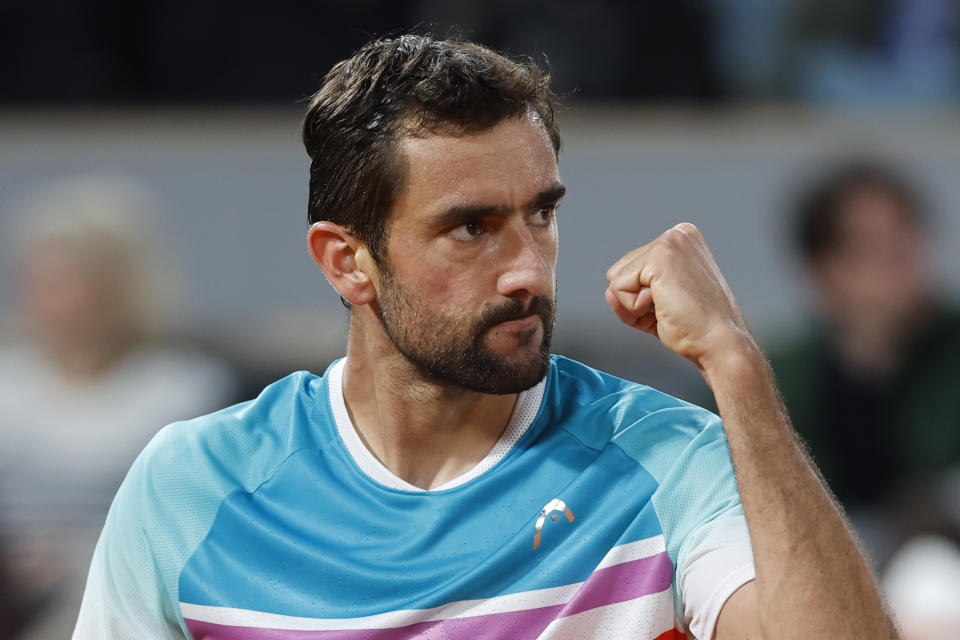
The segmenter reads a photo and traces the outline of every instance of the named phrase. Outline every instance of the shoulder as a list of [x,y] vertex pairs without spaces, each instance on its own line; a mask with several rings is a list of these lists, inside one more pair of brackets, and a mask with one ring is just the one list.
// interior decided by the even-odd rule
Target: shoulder
[[120,487],[109,512],[93,558],[78,629],[88,630],[83,637],[158,637],[167,629],[163,637],[178,637],[187,631],[176,605],[179,600],[179,575],[188,560],[208,534],[223,501],[232,494],[252,491],[271,478],[283,461],[298,451],[316,443],[328,405],[317,398],[324,390],[323,378],[300,371],[269,386],[255,399],[196,419],[171,424],[160,431],[137,458]]
[[626,421],[632,422],[653,413],[666,409],[690,409],[703,411],[699,407],[643,384],[622,379],[562,356],[552,356],[556,371],[556,390],[562,401],[561,408],[565,411],[575,411],[584,407],[596,409],[616,410],[615,425],[621,426]]
[[296,372],[266,387],[256,398],[201,417],[170,424],[159,431],[136,460],[128,478],[129,482],[143,481],[152,486],[174,484],[191,488],[194,495],[205,486],[220,494],[234,490],[252,490],[269,477],[275,468],[287,457],[296,451],[314,444],[322,432],[311,427],[317,422],[318,400],[322,379],[308,372]]
[[554,399],[555,409],[565,429],[589,445],[599,449],[612,442],[655,476],[666,461],[675,459],[695,440],[723,438],[719,417],[707,410],[642,384],[624,380],[563,357],[555,356],[556,377]]

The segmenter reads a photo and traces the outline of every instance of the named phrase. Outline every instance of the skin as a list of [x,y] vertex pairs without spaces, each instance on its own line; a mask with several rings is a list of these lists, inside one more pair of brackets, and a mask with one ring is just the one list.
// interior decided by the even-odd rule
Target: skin
[[[471,324],[484,312],[518,299],[525,306],[536,296],[553,298],[557,252],[557,231],[553,213],[561,188],[554,151],[543,128],[527,117],[511,119],[477,135],[407,138],[400,149],[407,164],[407,186],[391,208],[387,252],[392,278],[445,328]],[[313,224],[307,237],[312,254],[340,295],[353,304],[344,390],[346,404],[360,435],[372,453],[399,477],[426,490],[443,484],[470,470],[488,453],[506,427],[516,401],[516,394],[490,395],[429,379],[399,353],[377,317],[385,278],[365,246],[343,228],[327,221]],[[542,319],[536,316],[497,325],[486,332],[485,347],[508,363],[522,367],[539,358],[545,328]],[[465,206],[476,211],[471,215],[450,215]]]
[[901,207],[905,206],[880,188],[862,187],[849,194],[839,213],[836,245],[809,265],[820,309],[832,329],[837,349],[851,369],[866,377],[879,377],[889,373],[898,366],[902,347],[912,325],[923,318],[932,296],[933,278],[928,262],[927,239],[916,221]]
[[[795,440],[766,362],[747,328],[739,307],[697,229],[684,223],[621,258],[608,272],[607,302],[623,322],[658,336],[670,349],[696,363],[714,391],[725,425],[753,545],[758,577],[733,594],[721,611],[715,639],[838,637],[880,639],[897,637],[870,573],[840,514]],[[538,202],[538,195],[556,192],[559,181],[555,154],[541,125],[528,117],[507,120],[479,134],[456,137],[435,135],[405,141],[402,150],[409,172],[406,188],[390,212],[388,256],[394,279],[441,319],[470,318],[505,301],[554,295],[558,235],[551,202]],[[382,296],[382,274],[363,244],[338,225],[319,221],[308,232],[311,253],[339,294],[353,304],[344,392],[350,415],[369,449],[397,476],[423,488],[437,487],[469,470],[488,452],[506,426],[517,396],[478,393],[426,378],[396,350],[377,317],[378,301]],[[543,334],[542,318],[535,317],[489,329],[484,342],[491,351],[518,365],[534,358]],[[489,212],[438,226],[436,215],[459,205],[479,206]]]
[[608,271],[607,302],[622,322],[657,336],[667,347],[696,364],[713,391],[725,429],[752,542],[757,578],[734,593],[722,608],[714,638],[722,640],[748,638],[787,639],[839,637],[875,640],[900,637],[880,597],[873,577],[843,517],[797,440],[781,403],[770,367],[747,327],[740,309],[698,229],[684,222],[618,260]]
[[65,379],[80,385],[105,373],[126,353],[136,340],[136,322],[129,301],[129,289],[124,270],[115,263],[94,254],[93,250],[55,241],[46,241],[27,247],[18,260],[15,286],[17,306],[25,328]]

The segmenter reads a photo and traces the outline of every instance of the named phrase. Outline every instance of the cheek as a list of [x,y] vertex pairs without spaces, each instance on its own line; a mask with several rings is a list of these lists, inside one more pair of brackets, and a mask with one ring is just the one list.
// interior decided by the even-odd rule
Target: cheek
[[544,259],[551,271],[555,282],[556,277],[556,271],[558,256],[558,237],[555,223],[552,232],[551,241],[544,253]]
[[450,282],[442,278],[433,278],[426,281],[421,289],[424,293],[427,300],[438,305],[444,305],[455,298],[457,287],[452,285]]
[[556,288],[556,275],[558,255],[558,238],[555,220],[546,236],[540,243],[540,252],[541,258],[549,274],[551,285]]
[[421,270],[415,279],[406,280],[406,286],[417,292],[417,297],[430,308],[435,309],[439,315],[456,315],[472,305],[470,279],[464,269],[447,265],[443,267],[424,265],[425,268]]

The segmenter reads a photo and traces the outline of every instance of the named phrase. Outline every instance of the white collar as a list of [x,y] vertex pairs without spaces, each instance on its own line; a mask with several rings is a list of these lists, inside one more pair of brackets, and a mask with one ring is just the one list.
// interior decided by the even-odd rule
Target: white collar
[[[396,476],[379,461],[367,448],[361,439],[347,412],[343,392],[343,373],[346,363],[346,357],[334,363],[328,374],[329,401],[338,432],[350,455],[361,470],[375,481],[390,488],[416,492],[427,491]],[[506,455],[531,425],[539,410],[544,395],[546,377],[535,386],[519,394],[508,425],[498,440],[484,458],[467,472],[429,491],[448,490],[462,485],[477,477],[493,467]]]

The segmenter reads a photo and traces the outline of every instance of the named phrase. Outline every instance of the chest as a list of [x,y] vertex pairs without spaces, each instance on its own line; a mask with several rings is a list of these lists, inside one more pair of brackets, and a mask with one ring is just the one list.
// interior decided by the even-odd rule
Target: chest
[[631,630],[630,638],[655,638],[673,627],[672,567],[650,499],[656,487],[652,479],[612,449],[590,457],[551,455],[536,461],[516,460],[463,487],[444,492],[420,494],[385,489],[354,473],[348,462],[316,450],[289,460],[275,477],[252,494],[233,494],[222,504],[210,533],[188,562],[180,578],[181,609],[194,638],[503,638],[596,637],[604,630]]

